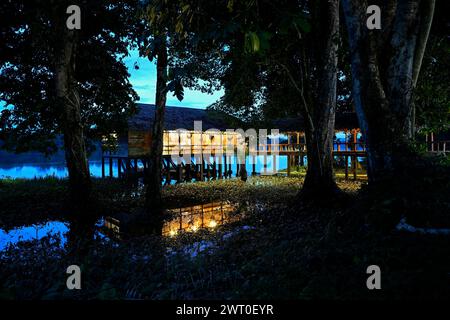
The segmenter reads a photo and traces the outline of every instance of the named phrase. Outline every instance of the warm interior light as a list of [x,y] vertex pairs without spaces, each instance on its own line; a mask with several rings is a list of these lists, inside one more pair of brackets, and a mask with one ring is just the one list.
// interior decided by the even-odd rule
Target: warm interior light
[[209,227],[214,228],[217,226],[217,222],[215,220],[211,220],[209,223]]
[[196,225],[193,225],[191,228],[192,231],[195,232],[199,229],[198,228]]
[[169,235],[173,237],[174,236],[178,233],[177,232],[176,230],[172,230],[168,233],[171,234]]

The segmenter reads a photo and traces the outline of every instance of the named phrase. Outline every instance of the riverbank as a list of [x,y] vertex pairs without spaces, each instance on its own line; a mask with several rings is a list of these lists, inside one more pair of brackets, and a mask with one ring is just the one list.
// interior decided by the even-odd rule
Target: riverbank
[[[163,186],[163,199],[167,209],[193,205],[215,201],[225,201],[237,203],[273,203],[290,204],[295,198],[303,183],[303,177],[259,176],[261,177],[252,177],[245,183],[237,179],[228,179]],[[45,218],[65,218],[65,198],[67,194],[67,180],[54,177],[33,179],[0,179],[0,222],[8,227],[41,220]],[[94,178],[93,182],[95,198],[101,211],[92,213],[98,215],[113,215],[117,213],[132,213],[142,207],[144,203],[142,186],[131,186],[118,179],[100,179]],[[354,195],[365,182],[340,179],[337,184],[344,190]]]
[[[76,263],[83,269],[83,291],[74,293],[65,288],[67,265],[74,263],[64,246],[58,245],[58,236],[43,237],[39,240],[19,243],[2,252],[0,259],[0,297],[5,298],[142,299],[244,299],[248,298],[269,299],[383,299],[450,298],[450,258],[449,235],[427,235],[395,229],[401,217],[409,211],[415,210],[430,218],[439,207],[443,210],[449,206],[449,201],[444,197],[449,184],[444,176],[425,183],[419,174],[412,179],[410,189],[394,193],[395,183],[381,195],[367,194],[364,182],[338,180],[338,184],[346,196],[340,201],[329,202],[323,206],[310,206],[298,203],[296,196],[302,185],[302,178],[272,177],[252,177],[246,184],[236,179],[182,184],[166,187],[163,193],[164,201],[174,207],[193,205],[200,202],[219,201],[239,202],[243,218],[215,228],[203,229],[167,237],[141,236],[122,239],[96,237],[87,251]],[[30,210],[43,216],[62,205],[61,196],[65,191],[64,179],[43,179],[26,181],[1,181],[0,186],[0,200],[6,202],[11,214],[2,209],[1,219],[10,223],[28,219]],[[112,212],[131,212],[142,205],[141,190],[127,187],[117,181],[95,180],[94,185],[105,214]],[[377,264],[382,272],[382,290],[367,290],[367,266]],[[430,221],[414,219],[415,213],[405,218],[416,226],[432,225]],[[406,203],[401,198],[407,194],[410,202]],[[57,211],[54,219],[61,219]]]

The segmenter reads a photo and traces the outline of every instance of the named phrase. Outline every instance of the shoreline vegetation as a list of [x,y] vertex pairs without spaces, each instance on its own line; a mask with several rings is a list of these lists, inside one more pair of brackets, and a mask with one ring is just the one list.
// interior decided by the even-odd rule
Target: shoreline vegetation
[[[300,190],[304,179],[304,171],[294,171],[292,177],[286,177],[281,174],[277,176],[263,176],[249,177],[248,183],[242,182],[237,178],[185,183],[164,186],[162,194],[166,210],[170,209],[216,201],[227,201],[239,203],[245,202],[282,203],[289,204],[294,201],[296,196]],[[55,218],[66,218],[63,212],[67,211],[66,205],[67,179],[54,177],[30,179],[0,179],[0,198],[2,205],[0,209],[0,218],[4,225],[21,225],[25,219],[36,220],[48,217]],[[106,179],[94,178],[93,186],[98,209],[104,212],[93,214],[96,215],[122,213],[133,213],[139,210],[144,204],[143,185],[133,186],[120,179]],[[338,179],[338,185],[344,190],[352,194],[356,194],[362,184],[367,184],[364,180],[350,180]]]
[[[450,125],[449,47],[448,16],[450,2],[432,0],[378,1],[377,6],[354,0],[244,1],[91,0],[73,4],[68,1],[0,1],[0,10],[7,19],[0,20],[0,164],[61,159],[61,167],[17,166],[0,169],[0,299],[19,300],[151,300],[274,299],[361,300],[450,299]],[[215,102],[206,103],[201,94],[220,94]],[[188,108],[190,99],[203,104],[206,110]],[[168,106],[177,99],[187,109]]]
[[[322,205],[294,204],[304,181],[303,177],[284,177],[280,176],[250,177],[246,183],[236,179],[177,184],[164,187],[162,194],[165,203],[172,207],[193,205],[210,201],[227,201],[240,203],[240,210],[245,212],[245,218],[208,230],[181,233],[174,237],[160,237],[142,234],[134,237],[106,241],[98,238],[91,243],[80,264],[86,280],[82,296],[65,289],[65,273],[61,272],[72,258],[65,247],[57,246],[60,240],[47,237],[29,242],[20,242],[3,251],[0,256],[0,295],[6,299],[55,299],[59,298],[90,299],[231,299],[253,298],[260,299],[392,299],[441,298],[450,297],[448,272],[450,265],[448,235],[427,235],[397,231],[396,226],[402,219],[415,227],[449,227],[450,223],[447,216],[450,203],[444,196],[449,189],[448,166],[430,168],[424,165],[423,172],[416,172],[407,190],[396,191],[396,195],[386,189],[368,193],[366,181],[336,179],[343,196]],[[64,220],[64,196],[68,183],[65,179],[46,178],[30,180],[0,180],[0,220],[2,230],[52,220]],[[138,187],[132,188],[117,180],[94,179],[93,188],[98,200],[98,209],[93,215],[102,215],[138,212],[143,203],[143,190]],[[383,290],[372,292],[366,289],[366,267],[376,261],[383,271]],[[431,179],[427,179],[433,171],[435,176]],[[390,187],[397,188],[394,181]]]

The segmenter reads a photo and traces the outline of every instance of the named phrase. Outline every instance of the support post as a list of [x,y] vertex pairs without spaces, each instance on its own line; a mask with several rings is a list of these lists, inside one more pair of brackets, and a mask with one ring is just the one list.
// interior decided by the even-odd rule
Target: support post
[[109,177],[112,178],[113,176],[113,159],[110,155],[109,160]]
[[200,170],[200,177],[201,181],[204,181],[204,167],[205,161],[204,163],[203,155],[201,159]]
[[199,180],[200,176],[200,167],[198,163],[197,162],[194,166],[194,174],[196,181],[199,181],[200,179]]
[[348,179],[348,155],[345,155],[345,179]]
[[176,171],[177,173],[177,183],[183,182],[182,181],[182,167],[181,163],[179,164],[177,164],[177,169],[176,167],[177,171]]
[[265,175],[267,172],[267,156],[268,155],[264,154],[264,160],[263,171]]
[[217,167],[216,169],[217,164],[215,158],[216,160],[215,156],[213,159],[214,159],[213,163],[212,166],[213,164],[212,173],[213,179],[216,180],[217,176]]
[[187,181],[191,181],[191,164],[189,163],[188,162],[185,166],[185,172],[186,170],[185,176],[185,180]]
[[210,163],[210,159],[206,161],[205,160],[206,169],[207,179],[209,180],[211,177],[211,172],[210,168],[211,164]]
[[130,158],[127,158],[126,161],[126,171],[125,175],[127,178],[130,177],[131,173],[131,163]]
[[227,168],[227,156],[224,156],[224,175],[226,179],[228,177]]
[[353,130],[353,150],[354,154],[353,159],[353,172],[354,180],[356,180],[357,174],[356,169],[357,171],[357,158],[356,154],[357,150],[357,131],[355,130]]
[[431,150],[433,152],[435,151],[434,148],[435,150],[434,145],[434,134],[432,131],[430,134]]
[[105,178],[105,159],[103,155],[102,158],[102,178]]
[[166,169],[166,180],[165,184],[170,185],[171,181],[171,172],[170,163],[168,159],[165,159],[166,167],[165,165]]
[[287,164],[287,176],[289,177],[291,173],[291,160],[292,162],[291,157],[292,157],[289,153],[288,155]]
[[272,172],[275,173],[277,172],[277,162],[276,155],[273,155],[273,168]]

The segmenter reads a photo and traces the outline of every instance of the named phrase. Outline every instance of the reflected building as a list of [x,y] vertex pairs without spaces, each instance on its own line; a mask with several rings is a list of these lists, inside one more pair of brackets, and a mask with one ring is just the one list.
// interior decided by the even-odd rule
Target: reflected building
[[174,236],[181,231],[190,232],[195,232],[202,228],[206,228],[213,229],[218,226],[227,223],[233,222],[238,220],[239,216],[235,214],[238,205],[227,202],[212,202],[206,204],[167,210],[170,215],[175,218],[166,222],[163,227],[163,235]]
[[[162,233],[165,236],[174,236],[182,232],[195,232],[201,229],[208,229],[212,230],[221,225],[237,221],[240,219],[240,215],[236,214],[238,205],[228,202],[218,201],[220,202],[214,202],[192,206],[183,207],[172,209],[167,209],[166,214],[171,217],[171,218],[164,223]],[[106,229],[110,235],[117,239],[121,239],[123,233],[128,233],[126,229],[124,221],[113,217],[104,217],[103,228]]]

